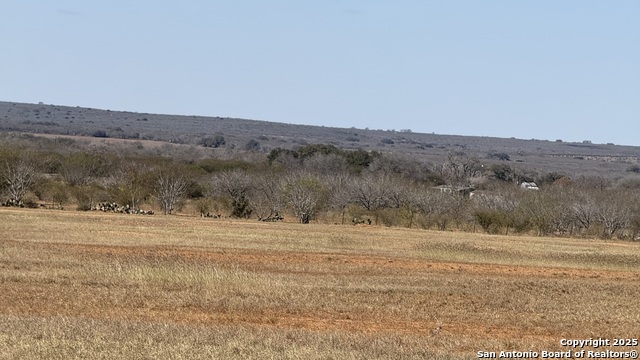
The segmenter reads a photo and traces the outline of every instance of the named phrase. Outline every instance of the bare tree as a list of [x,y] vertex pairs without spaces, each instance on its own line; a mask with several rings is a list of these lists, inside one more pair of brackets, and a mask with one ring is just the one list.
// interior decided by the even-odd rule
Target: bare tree
[[[496,192],[489,194],[481,194],[474,196],[472,200],[473,208],[473,215],[478,224],[488,233],[497,233],[503,230],[506,235],[511,227],[515,225],[516,219],[515,214],[519,204],[519,200],[514,191],[507,188],[503,188]],[[517,191],[520,189],[514,189]]]
[[165,215],[172,214],[174,209],[185,196],[190,184],[190,179],[185,169],[179,166],[171,165],[167,165],[157,170],[151,181],[151,189],[153,194],[158,200]]
[[564,189],[556,188],[551,189],[535,191],[529,190],[523,190],[523,196],[517,211],[519,216],[523,223],[520,227],[523,231],[525,227],[524,222],[528,223],[528,225],[537,230],[539,236],[549,235],[555,233],[570,234],[574,221],[571,213],[569,196]]
[[86,153],[76,153],[71,155],[63,161],[60,171],[60,173],[63,178],[69,185],[76,186],[83,186],[88,184],[97,173],[100,165],[98,160],[94,157]]
[[395,177],[391,180],[392,184],[388,192],[388,200],[387,207],[391,208],[393,212],[395,220],[406,220],[406,226],[410,229],[413,225],[414,218],[418,210],[415,199],[421,196],[417,194],[418,189],[416,184],[406,179],[398,177]]
[[385,174],[396,177],[401,177],[418,182],[425,182],[436,183],[441,182],[441,178],[432,172],[432,164],[422,163],[418,159],[395,154],[383,154],[375,158],[374,158],[369,167],[370,171],[377,174]]
[[295,216],[299,219],[300,223],[307,224],[322,207],[325,203],[326,190],[319,178],[309,173],[303,172],[287,175],[283,181],[283,192],[285,201]]
[[330,191],[327,194],[327,203],[329,207],[340,212],[341,219],[341,223],[345,224],[345,216],[347,207],[351,202],[351,197],[349,184],[353,181],[352,175],[347,171],[338,172],[329,174],[324,177],[324,181]]
[[383,221],[386,225],[399,223],[396,218],[401,214],[405,215],[409,226],[412,226],[414,213],[417,208],[412,198],[418,196],[411,191],[414,184],[398,175],[392,176],[383,172],[374,173],[369,172],[350,181],[349,188],[349,198],[351,202],[363,208],[373,215],[375,225],[379,223],[380,215],[383,215]]
[[446,230],[447,226],[452,220],[458,204],[456,198],[450,194],[433,191],[433,189],[425,188],[415,190],[412,200],[411,198],[412,205],[422,214],[426,222],[425,225],[429,228],[435,223],[440,230]]
[[571,191],[572,202],[570,205],[571,214],[577,227],[580,229],[589,230],[598,220],[598,204],[591,192],[592,191],[585,188],[581,191]]
[[252,179],[251,205],[252,213],[258,217],[258,220],[265,221],[279,220],[282,219],[283,202],[282,195],[282,185],[278,175],[274,173],[264,173],[259,175],[255,175]]
[[634,202],[627,192],[616,190],[611,190],[605,193],[601,193],[597,200],[598,206],[597,217],[603,226],[603,238],[609,238],[628,227],[631,221],[632,215],[632,207]]
[[50,195],[51,200],[53,208],[64,209],[64,205],[69,201],[69,186],[61,181],[53,181],[48,183],[48,187],[47,191]]
[[348,170],[348,165],[344,157],[334,153],[326,154],[319,153],[305,159],[303,163],[303,167],[307,170],[314,173],[323,174],[327,174],[340,173],[344,172]]
[[385,175],[379,176],[369,173],[361,176],[353,180],[350,185],[351,201],[367,210],[375,215],[376,225],[378,221],[378,210],[387,207],[389,203],[389,199],[391,184],[389,176]]
[[602,191],[612,186],[613,181],[611,179],[605,178],[601,176],[591,175],[580,175],[574,182],[576,185],[585,189],[594,189]]
[[135,210],[139,208],[149,195],[148,178],[149,169],[146,164],[132,161],[120,164],[119,168],[112,172],[111,176],[111,180],[113,184],[112,188],[115,196],[122,205],[128,205]]
[[449,185],[456,187],[470,185],[472,179],[480,177],[482,174],[483,167],[482,166],[477,158],[468,156],[461,152],[453,152],[448,155],[447,160],[441,165],[440,170],[441,176],[446,180]]
[[20,157],[11,161],[5,161],[2,177],[11,197],[12,201],[17,204],[20,203],[27,192],[34,183],[36,179],[37,170],[34,162],[24,157]]

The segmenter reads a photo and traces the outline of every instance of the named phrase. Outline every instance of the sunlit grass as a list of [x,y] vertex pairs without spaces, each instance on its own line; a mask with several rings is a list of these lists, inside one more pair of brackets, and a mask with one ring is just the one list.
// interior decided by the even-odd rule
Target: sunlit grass
[[501,236],[365,226],[275,223],[168,216],[145,217],[89,213],[0,209],[0,358],[453,358],[474,358],[475,351],[514,348],[559,350],[558,340],[564,337],[607,337],[636,336],[640,331],[640,299],[637,294],[640,277],[640,244],[591,240]]

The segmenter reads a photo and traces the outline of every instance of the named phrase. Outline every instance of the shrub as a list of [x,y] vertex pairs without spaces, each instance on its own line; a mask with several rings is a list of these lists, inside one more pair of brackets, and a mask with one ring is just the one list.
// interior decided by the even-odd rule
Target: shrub
[[327,144],[313,144],[298,148],[296,151],[299,157],[305,159],[313,156],[317,154],[321,154],[325,155],[334,154],[341,155],[343,154],[342,150],[338,149],[336,146]]
[[374,158],[378,157],[380,154],[374,151],[370,153],[362,149],[358,149],[354,151],[349,151],[344,154],[345,157],[349,166],[356,170],[360,170],[366,168],[370,165]]
[[30,198],[26,198],[23,202],[24,207],[29,208],[38,208],[39,205],[38,204],[33,198],[29,197]]
[[198,144],[205,147],[217,148],[225,145],[226,143],[224,136],[218,134],[212,137],[206,137],[201,139]]
[[566,176],[565,175],[555,172],[551,172],[538,177],[537,181],[536,182],[539,186],[542,185],[549,185],[562,178]]
[[636,164],[635,164],[633,165],[632,165],[626,169],[627,172],[640,173],[640,165]]
[[225,160],[215,159],[207,158],[209,159],[204,159],[198,162],[197,166],[206,172],[211,173],[224,171],[238,169],[247,170],[253,167],[252,163],[239,160]]
[[476,221],[487,233],[494,234],[500,233],[502,229],[509,227],[510,223],[508,215],[504,211],[490,210],[476,210],[473,215]]
[[509,161],[511,160],[509,155],[507,153],[503,152],[491,152],[486,156],[491,159],[496,159],[502,161]]
[[250,218],[252,211],[248,199],[244,196],[240,196],[236,198],[232,198],[231,204],[232,208],[231,216],[235,218]]
[[505,164],[493,164],[490,169],[494,178],[501,181],[510,182],[514,180],[515,173],[513,169],[509,165]]
[[253,139],[250,139],[244,146],[244,150],[251,151],[258,151],[260,148],[260,144],[257,140]]

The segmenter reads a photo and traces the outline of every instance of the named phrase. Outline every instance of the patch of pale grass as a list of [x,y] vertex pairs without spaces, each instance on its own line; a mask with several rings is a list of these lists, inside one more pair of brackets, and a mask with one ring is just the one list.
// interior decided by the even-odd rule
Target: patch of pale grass
[[552,267],[564,267],[584,269],[600,269],[611,270],[640,271],[640,244],[597,240],[546,238],[521,236],[511,237],[495,235],[463,234],[441,235],[430,233],[426,239],[416,241],[413,248],[417,256],[445,261],[453,261],[477,263],[488,263],[506,265]]
[[331,332],[321,333],[303,330],[288,330],[225,325],[213,327],[167,323],[97,320],[57,316],[53,317],[32,317],[0,316],[0,359],[211,359],[404,359],[472,359],[461,353],[442,351],[430,351],[426,349],[425,339],[419,337],[391,335],[383,336],[372,336],[342,332]]
[[232,292],[240,289],[260,291],[265,288],[275,288],[282,285],[277,276],[256,273],[241,269],[237,266],[226,268],[203,264],[189,264],[184,262],[168,261],[156,261],[115,261],[111,263],[95,263],[88,268],[88,277],[92,279],[98,279],[98,283],[105,286],[136,286],[142,288],[173,290],[188,290],[202,292]]

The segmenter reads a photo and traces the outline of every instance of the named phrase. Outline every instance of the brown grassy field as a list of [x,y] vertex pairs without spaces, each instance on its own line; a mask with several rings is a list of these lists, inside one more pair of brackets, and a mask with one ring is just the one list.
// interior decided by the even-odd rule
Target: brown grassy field
[[532,237],[514,237],[363,226],[307,225],[170,216],[151,217],[41,210],[1,209],[0,214],[0,359],[58,359],[75,358],[98,359],[210,359],[214,358],[297,359],[472,359],[478,351],[569,350],[558,345],[562,338],[638,338],[640,334],[640,243]]

